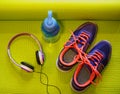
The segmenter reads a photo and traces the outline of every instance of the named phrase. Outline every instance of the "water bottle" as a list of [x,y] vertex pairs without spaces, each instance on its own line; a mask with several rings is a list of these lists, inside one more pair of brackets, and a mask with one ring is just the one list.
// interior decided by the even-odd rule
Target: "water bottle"
[[59,39],[59,35],[60,27],[56,20],[54,20],[56,19],[52,17],[52,11],[48,11],[48,17],[46,18],[45,19],[42,24],[42,26],[43,38],[48,42],[52,42],[52,43],[57,41]]

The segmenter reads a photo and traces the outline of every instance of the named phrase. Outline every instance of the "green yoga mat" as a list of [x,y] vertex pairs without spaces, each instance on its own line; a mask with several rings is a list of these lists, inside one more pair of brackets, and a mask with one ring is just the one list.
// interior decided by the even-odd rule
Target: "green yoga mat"
[[53,14],[56,19],[69,20],[76,20],[81,19],[81,20],[85,19],[89,19],[110,20],[120,20],[120,0],[1,0],[0,3],[0,20],[7,20],[5,21],[12,20],[30,20],[34,21],[37,20],[42,20],[47,16],[47,12],[48,10],[52,10],[53,12]]
[[[20,69],[12,64],[9,59],[7,55],[7,45],[12,36],[13,36],[18,33],[23,32],[28,32],[33,34],[37,36],[40,41],[42,45],[43,50],[45,54],[45,61],[43,67],[43,72],[47,74],[49,79],[49,84],[55,85],[60,88],[61,92],[61,94],[78,94],[71,89],[70,85],[70,81],[77,65],[70,71],[66,73],[64,72],[59,71],[56,67],[56,61],[60,52],[63,47],[64,43],[68,40],[71,34],[70,35],[70,30],[74,31],[77,27],[87,21],[81,20],[68,20],[70,21],[65,20],[58,21],[61,25],[60,39],[55,43],[47,43],[47,42],[43,40],[42,35],[40,28],[41,24],[42,21],[0,21],[0,76],[0,94],[46,94],[46,86],[41,84],[40,82],[40,78],[39,73],[28,73],[23,70]],[[99,25],[98,26],[98,32],[96,37],[94,41],[90,47],[87,52],[98,42],[102,40],[109,40],[112,46],[112,54],[110,62],[108,64],[103,71],[102,74],[103,79],[101,80],[97,86],[90,85],[83,93],[86,94],[120,94],[120,64],[120,34],[120,21],[91,21]],[[39,49],[32,39],[25,37],[21,37],[17,39],[16,39],[12,45],[11,48],[12,55],[18,63],[22,61],[25,61],[34,66],[36,71],[40,71],[40,67],[37,63],[35,57],[35,51]],[[59,94],[59,93],[56,88],[52,87],[48,87],[49,93],[52,94]],[[43,74],[42,77],[42,82],[46,83],[46,78]]]

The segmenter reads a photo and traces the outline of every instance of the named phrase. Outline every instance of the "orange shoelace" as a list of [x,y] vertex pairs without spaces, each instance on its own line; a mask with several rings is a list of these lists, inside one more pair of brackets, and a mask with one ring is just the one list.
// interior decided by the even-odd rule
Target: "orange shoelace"
[[[82,51],[81,53],[81,49],[80,52],[80,56],[79,54],[81,60],[77,62],[80,62],[80,66],[83,66],[84,64],[89,66],[91,68],[92,72],[89,80],[93,85],[97,85],[100,79],[102,79],[102,77],[98,70],[97,69],[100,62],[103,57],[103,55],[97,51],[94,53],[94,55],[89,56],[85,53]],[[97,78],[96,82],[93,81],[95,76],[97,77]],[[91,59],[95,65],[92,65],[90,62]],[[86,83],[85,85],[87,85]],[[82,56],[81,54],[82,53]],[[95,60],[97,61],[94,61]]]
[[[79,62],[79,63],[81,67],[85,64],[89,66],[90,67],[92,71],[89,81],[88,81],[84,84],[80,85],[80,84],[77,85],[83,87],[88,85],[90,83],[94,84],[92,85],[97,85],[99,81],[99,79],[102,79],[102,77],[98,70],[97,69],[98,66],[100,62],[103,57],[103,55],[99,52],[97,51],[93,54],[95,55],[91,55],[89,56],[84,52],[83,51],[84,46],[87,41],[89,37],[86,33],[82,32],[79,37],[76,37],[72,32],[72,37],[74,38],[74,42],[69,45],[70,46],[76,49],[78,53],[79,54],[75,56],[74,59],[75,61]],[[84,45],[80,48],[79,49],[77,42],[78,44],[78,42]],[[92,65],[89,60],[92,60],[94,62],[95,66]],[[94,77],[98,78],[95,83],[93,80],[94,80]],[[80,39],[84,41],[82,42],[80,42]],[[67,41],[70,42],[72,41]],[[65,47],[67,47],[66,45]],[[79,60],[78,58],[79,56]],[[94,61],[95,60],[97,61]],[[77,83],[77,80],[76,81]]]
[[[63,56],[69,48],[73,48],[77,50],[78,53],[81,48],[82,51],[84,47],[88,40],[89,36],[87,33],[83,32],[78,36],[75,36],[73,32],[72,33],[71,31],[73,40],[69,40],[69,41],[65,43],[64,47],[65,49],[61,52],[60,56],[60,60],[63,65],[70,66],[76,63],[79,58],[79,54],[78,54],[75,56],[73,61],[69,63],[65,63],[63,60],[62,56],[63,58]],[[78,43],[82,45],[80,49],[78,46]],[[67,43],[71,43],[68,45],[66,45]]]
[[[89,37],[89,35],[87,33],[83,32],[78,36],[75,36],[73,32],[70,33],[72,33],[73,41],[69,40],[66,42],[64,46],[65,47],[76,46],[76,43],[79,43],[83,45],[84,47],[85,45],[86,44]],[[66,46],[66,43],[68,43],[69,41],[70,45]],[[82,41],[82,42],[81,43],[81,41]]]

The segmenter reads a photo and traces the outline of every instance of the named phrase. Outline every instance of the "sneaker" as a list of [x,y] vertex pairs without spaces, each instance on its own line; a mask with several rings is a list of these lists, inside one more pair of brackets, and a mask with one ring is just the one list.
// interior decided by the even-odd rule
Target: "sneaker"
[[95,37],[97,30],[97,25],[91,22],[87,22],[83,24],[76,29],[72,34],[69,40],[67,40],[69,41],[65,43],[64,47],[60,53],[59,57],[58,58],[57,63],[56,63],[58,68],[63,71],[67,71],[71,69],[77,62],[79,58],[79,54],[77,54],[83,51],[85,52],[90,44],[91,44]]
[[[83,90],[91,84],[91,83],[95,85],[97,84],[99,79],[101,79],[101,74],[100,74],[101,72],[107,64],[109,62],[111,55],[111,49],[112,51],[110,43],[107,41],[102,41],[97,44],[95,46],[88,54],[89,55],[85,54],[84,55],[84,56],[81,62],[81,64],[80,62],[74,73],[71,83],[73,89],[77,91],[81,91]],[[94,83],[95,78],[100,78],[95,80],[97,81],[95,82]]]

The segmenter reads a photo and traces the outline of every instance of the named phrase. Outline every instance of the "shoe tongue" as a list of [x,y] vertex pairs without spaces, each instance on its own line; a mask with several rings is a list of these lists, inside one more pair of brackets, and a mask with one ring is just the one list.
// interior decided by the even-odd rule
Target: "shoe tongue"
[[97,65],[94,63],[98,61],[94,59],[95,60],[90,60],[89,58],[90,63],[94,66]]
[[95,51],[94,51],[92,52],[90,53],[92,54],[88,54],[88,58],[91,64],[94,66],[96,65],[95,62],[98,63],[98,60],[94,58],[91,58],[95,56]]
[[[74,43],[72,42],[75,42],[75,41],[73,37],[69,39],[71,40],[67,42],[66,45],[67,46],[68,46]],[[77,44],[80,49],[83,45],[81,44],[82,40],[79,41],[81,42],[76,42],[76,45]]]
[[80,49],[83,45],[79,43],[78,42],[78,46]]
[[[100,72],[103,70],[104,66],[102,63],[99,63],[97,67],[97,70]],[[97,65],[94,63],[98,61],[94,59],[95,60],[90,60],[89,58],[90,63],[94,66]]]

